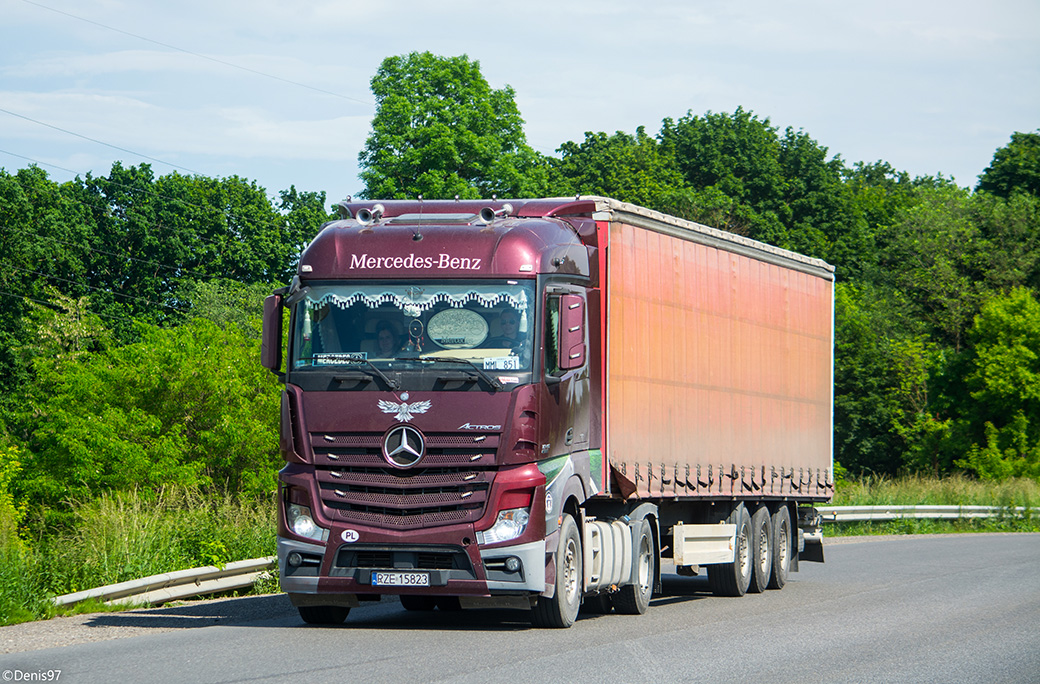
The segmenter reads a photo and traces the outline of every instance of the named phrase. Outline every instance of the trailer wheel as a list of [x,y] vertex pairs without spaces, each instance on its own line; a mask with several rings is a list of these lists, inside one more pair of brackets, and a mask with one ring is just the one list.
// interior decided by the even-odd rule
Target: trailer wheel
[[435,609],[437,605],[437,598],[432,596],[422,595],[400,595],[400,601],[403,607],[409,611],[431,611]]
[[707,565],[709,586],[715,596],[724,596],[739,597],[745,594],[751,581],[752,569],[751,548],[751,525],[750,518],[743,504],[738,504],[727,519],[728,523],[736,525],[736,547],[733,561],[728,563]]
[[773,551],[774,541],[770,514],[768,508],[763,505],[756,510],[751,519],[751,526],[752,534],[751,538],[752,576],[748,589],[751,593],[760,593],[766,590],[771,578],[774,555]]
[[613,597],[613,601],[616,611],[622,614],[637,615],[644,614],[648,608],[652,594],[656,567],[656,554],[651,527],[648,521],[644,519],[641,523],[635,547],[638,551],[636,562],[634,584],[622,586]]
[[772,574],[768,585],[768,589],[782,589],[788,578],[792,555],[792,542],[790,514],[787,506],[783,505],[772,515],[773,537],[773,551]]
[[563,514],[556,556],[556,572],[555,591],[552,598],[540,597],[532,610],[532,622],[537,627],[568,628],[575,622],[581,603],[583,576],[583,561],[580,534],[573,517],[569,514]]
[[346,619],[350,611],[350,607],[336,606],[298,606],[298,611],[303,621],[308,624],[321,625],[331,625],[342,624]]

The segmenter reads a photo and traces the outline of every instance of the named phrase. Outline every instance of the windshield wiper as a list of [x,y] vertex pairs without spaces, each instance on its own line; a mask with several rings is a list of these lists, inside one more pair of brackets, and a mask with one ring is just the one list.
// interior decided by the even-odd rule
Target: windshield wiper
[[498,379],[489,374],[470,360],[461,358],[444,356],[446,357],[425,357],[420,360],[425,363],[440,362],[446,362],[467,365],[476,371],[480,377],[497,390],[501,390],[505,387]]
[[342,361],[347,364],[367,364],[367,369],[361,369],[362,371],[371,373],[377,376],[385,382],[390,388],[395,390],[399,388],[400,384],[398,380],[390,378],[386,375],[376,366],[366,359],[357,358],[345,359]]

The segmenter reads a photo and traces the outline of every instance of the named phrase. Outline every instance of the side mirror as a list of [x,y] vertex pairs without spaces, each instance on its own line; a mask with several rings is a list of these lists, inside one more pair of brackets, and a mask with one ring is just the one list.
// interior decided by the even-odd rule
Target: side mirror
[[585,329],[585,302],[579,295],[568,294],[561,297],[559,357],[558,366],[561,370],[571,370],[579,368],[584,365],[586,358]]
[[280,372],[282,360],[282,312],[283,296],[278,294],[274,294],[267,297],[264,303],[262,336],[261,341],[261,365],[269,370],[276,373]]

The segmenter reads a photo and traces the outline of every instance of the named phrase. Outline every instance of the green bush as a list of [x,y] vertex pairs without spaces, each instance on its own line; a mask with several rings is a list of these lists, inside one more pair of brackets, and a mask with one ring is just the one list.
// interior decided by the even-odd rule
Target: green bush
[[279,387],[273,375],[258,365],[259,343],[237,326],[221,327],[203,318],[169,330],[138,324],[139,342],[53,364],[38,362],[40,386],[22,484],[28,499],[55,509],[69,498],[85,501],[105,491],[156,490],[169,485],[259,496],[274,492],[280,459],[277,450]]

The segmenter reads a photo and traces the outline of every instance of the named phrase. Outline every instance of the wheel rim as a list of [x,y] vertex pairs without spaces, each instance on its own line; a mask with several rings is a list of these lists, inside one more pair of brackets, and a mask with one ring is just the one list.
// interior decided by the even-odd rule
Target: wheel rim
[[650,558],[651,554],[649,541],[646,537],[642,537],[639,561],[638,575],[640,591],[645,594],[649,591],[651,582],[650,577],[651,573],[650,568],[651,562]]
[[778,543],[779,547],[777,550],[779,557],[779,565],[782,571],[786,573],[788,569],[790,561],[790,555],[788,551],[789,547],[789,536],[787,524],[781,524],[778,534]]
[[764,524],[760,530],[758,549],[759,570],[762,576],[765,576],[769,571],[772,560],[770,553],[770,541],[767,534],[768,529]]
[[738,543],[738,547],[737,551],[739,560],[739,564],[742,578],[750,575],[751,565],[751,561],[749,552],[749,542],[748,537],[749,529],[746,527],[742,527]]
[[573,539],[568,539],[565,549],[563,567],[563,589],[569,603],[573,601],[577,594],[578,583],[577,570],[577,545]]

